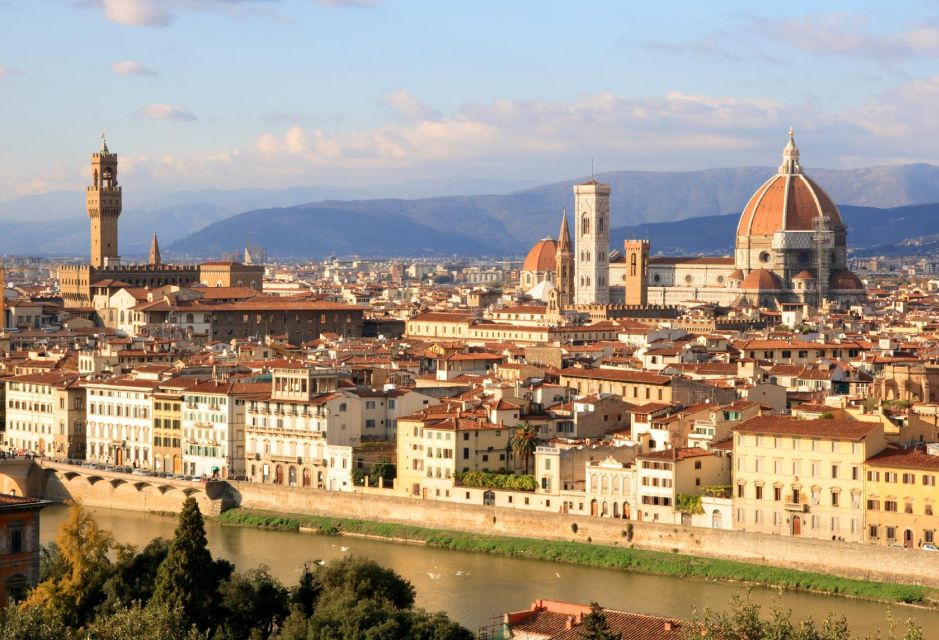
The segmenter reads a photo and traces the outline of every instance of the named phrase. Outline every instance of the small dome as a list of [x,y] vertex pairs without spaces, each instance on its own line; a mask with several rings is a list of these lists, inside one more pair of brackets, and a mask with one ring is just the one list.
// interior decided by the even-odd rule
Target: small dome
[[740,269],[736,269],[728,276],[728,280],[743,281],[745,277],[743,271]]
[[738,225],[737,236],[768,236],[780,231],[813,231],[816,218],[823,217],[827,219],[828,231],[844,231],[845,227],[837,207],[828,195],[813,181],[801,172],[798,150],[795,146],[790,129],[790,138],[783,154],[783,162],[776,175],[767,180],[753,195],[744,209]]
[[534,245],[527,255],[522,268],[523,271],[540,272],[554,271],[556,268],[556,258],[557,242],[549,238],[545,238]]
[[781,282],[776,274],[765,269],[757,269],[750,272],[742,282],[741,288],[746,290],[767,291],[778,291],[783,289]]
[[816,280],[815,276],[807,270],[803,270],[791,278],[794,280]]
[[846,270],[838,270],[831,273],[829,284],[830,289],[835,290],[855,290],[864,291],[865,287],[857,275],[850,271]]

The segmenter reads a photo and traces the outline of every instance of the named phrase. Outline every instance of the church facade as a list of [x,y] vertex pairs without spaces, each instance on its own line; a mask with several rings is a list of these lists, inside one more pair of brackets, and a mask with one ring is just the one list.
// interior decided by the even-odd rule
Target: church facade
[[792,129],[777,172],[759,187],[743,208],[736,232],[734,256],[722,257],[672,257],[652,255],[648,240],[626,239],[622,252],[609,253],[609,186],[593,181],[574,187],[576,227],[574,305],[606,304],[691,306],[705,303],[726,306],[750,305],[773,308],[786,304],[849,306],[866,298],[864,284],[847,267],[846,228],[836,205],[820,186],[803,173]]

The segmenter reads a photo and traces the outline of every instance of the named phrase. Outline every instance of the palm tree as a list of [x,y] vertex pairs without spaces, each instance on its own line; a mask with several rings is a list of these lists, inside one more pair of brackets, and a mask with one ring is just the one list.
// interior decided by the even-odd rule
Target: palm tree
[[524,469],[526,476],[529,472],[529,459],[534,457],[539,441],[537,428],[525,422],[516,426],[515,431],[511,440],[511,446],[513,453],[524,461]]

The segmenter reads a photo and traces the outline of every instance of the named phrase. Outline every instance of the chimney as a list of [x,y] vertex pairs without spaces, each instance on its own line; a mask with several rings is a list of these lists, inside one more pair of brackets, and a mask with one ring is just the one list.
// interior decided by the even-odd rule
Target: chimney
[[567,616],[566,620],[565,621],[565,628],[566,630],[570,630],[573,628],[574,624],[574,617],[572,616]]
[[673,625],[672,621],[665,621],[664,624],[664,631],[669,632],[673,630]]

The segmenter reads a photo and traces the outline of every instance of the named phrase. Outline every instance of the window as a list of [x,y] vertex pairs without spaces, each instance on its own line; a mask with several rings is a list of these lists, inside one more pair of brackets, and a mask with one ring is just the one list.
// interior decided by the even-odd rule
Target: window
[[763,486],[759,485],[758,484],[755,488],[756,498],[758,500],[762,500],[763,498]]
[[896,500],[886,500],[884,503],[884,511],[891,512],[897,512],[897,504]]
[[870,525],[869,528],[868,534],[870,538],[874,539],[878,538],[879,531],[878,530],[878,525]]
[[774,491],[773,493],[774,497],[774,501],[778,502],[782,500],[782,488],[780,487],[774,487]]
[[834,508],[839,506],[839,498],[840,494],[838,491],[832,490],[831,493],[831,504]]
[[837,464],[833,464],[831,468],[831,473],[832,473],[831,477],[834,479],[838,479],[838,474],[839,468]]
[[10,553],[21,553],[23,550],[23,531],[19,528],[10,528]]
[[888,541],[894,541],[896,538],[896,528],[892,526],[888,526],[886,529],[886,537]]
[[738,498],[744,498],[745,496],[745,485],[741,484],[738,484],[737,495]]
[[928,502],[924,504],[924,515],[931,516],[933,515],[933,504]]
[[904,507],[904,513],[911,514],[913,513],[913,502],[911,501],[906,501]]

